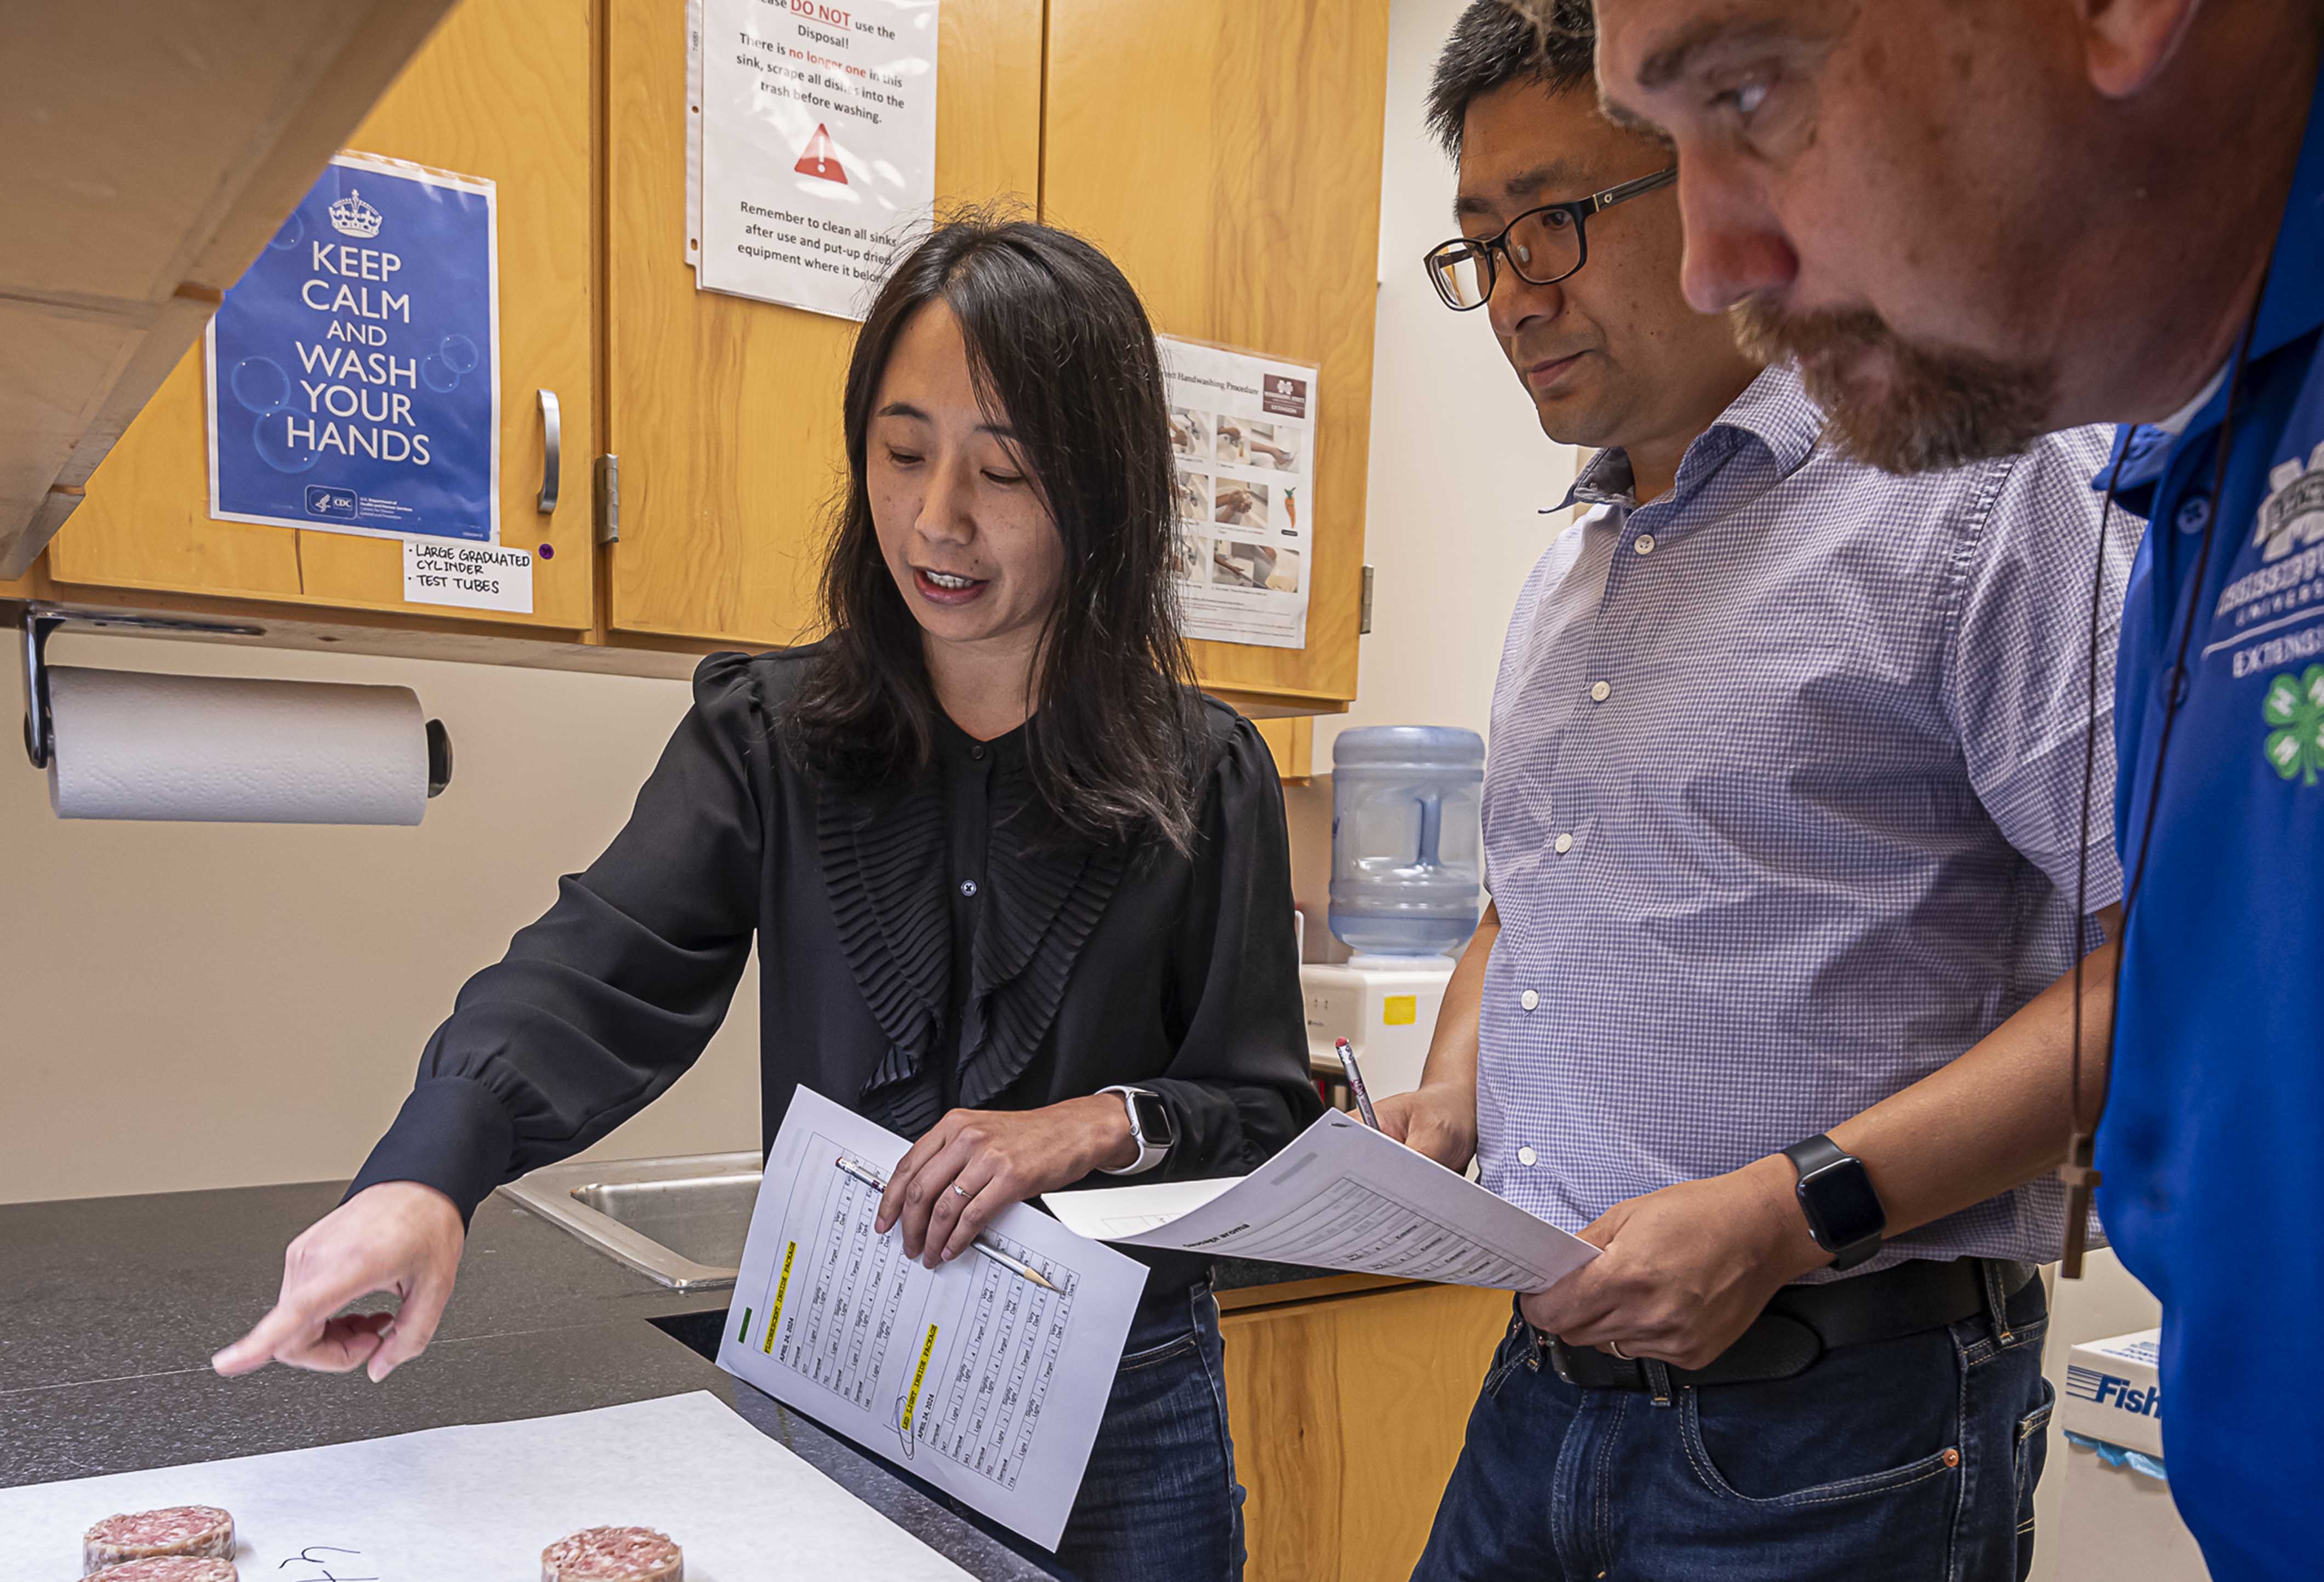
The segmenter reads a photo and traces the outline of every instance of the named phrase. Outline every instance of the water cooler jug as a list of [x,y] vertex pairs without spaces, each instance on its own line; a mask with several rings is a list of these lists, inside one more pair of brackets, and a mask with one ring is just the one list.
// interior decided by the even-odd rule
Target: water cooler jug
[[1302,970],[1311,1053],[1320,1071],[1336,1071],[1332,1041],[1344,1035],[1355,1048],[1374,1098],[1416,1088],[1447,979],[1478,923],[1482,875],[1480,814],[1484,742],[1475,731],[1443,726],[1364,727],[1342,732],[1334,742],[1333,866],[1328,921],[1332,933],[1356,952],[1344,966],[1308,965]]

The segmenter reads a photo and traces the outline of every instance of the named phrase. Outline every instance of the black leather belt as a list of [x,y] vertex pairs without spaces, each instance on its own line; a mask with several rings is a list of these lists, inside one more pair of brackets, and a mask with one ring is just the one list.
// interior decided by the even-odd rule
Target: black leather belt
[[1616,1357],[1597,1348],[1570,1347],[1554,1337],[1535,1338],[1559,1379],[1583,1388],[1660,1392],[1664,1387],[1651,1375],[1660,1372],[1673,1386],[1775,1381],[1802,1374],[1829,1349],[1902,1337],[1945,1326],[2003,1307],[2039,1274],[2036,1265],[1965,1257],[1947,1262],[1911,1259],[1883,1271],[1821,1284],[1785,1286],[1737,1341],[1703,1368],[1691,1369]]

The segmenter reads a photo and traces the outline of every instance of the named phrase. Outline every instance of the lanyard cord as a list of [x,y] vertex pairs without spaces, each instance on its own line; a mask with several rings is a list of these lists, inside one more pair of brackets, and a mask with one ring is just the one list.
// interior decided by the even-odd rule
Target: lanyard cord
[[2165,711],[2135,858],[2126,876],[2097,1078],[2096,1103],[2086,1125],[2083,1118],[2082,1026],[2089,866],[2089,841],[2097,730],[2097,660],[2106,567],[2106,535],[2119,478],[2129,450],[2126,440],[2110,472],[2100,520],[2089,615],[2088,697],[2070,1021],[2072,1127],[2066,1160],[2057,1173],[2069,1189],[2061,1273],[2066,1278],[2080,1278],[2094,1191],[2102,1182],[2094,1162],[2096,1136],[2109,1094],[2116,1014],[2132,908],[2144,880],[2175,722],[2187,685],[2185,662],[2200,612],[2234,437],[2237,399],[2261,306],[2265,299],[2269,271],[2263,270],[2250,317],[2238,338],[2228,377],[2202,535],[2172,667],[2168,675]]

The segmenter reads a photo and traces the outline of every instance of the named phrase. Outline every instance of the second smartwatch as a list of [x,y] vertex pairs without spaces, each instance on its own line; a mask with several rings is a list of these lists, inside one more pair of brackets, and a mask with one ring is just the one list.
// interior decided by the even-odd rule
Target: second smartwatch
[[1832,1269],[1847,1270],[1866,1261],[1880,1251],[1886,1225],[1886,1213],[1862,1162],[1840,1149],[1829,1136],[1821,1134],[1783,1150],[1798,1172],[1796,1193],[1814,1241],[1833,1256]]

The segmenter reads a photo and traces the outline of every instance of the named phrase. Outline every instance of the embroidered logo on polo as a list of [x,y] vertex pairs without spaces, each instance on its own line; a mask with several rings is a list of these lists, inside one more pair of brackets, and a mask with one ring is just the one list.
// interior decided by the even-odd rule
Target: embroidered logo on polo
[[2263,547],[2263,562],[2274,563],[2294,549],[2324,539],[2324,444],[2319,444],[2310,456],[2304,468],[2297,457],[2277,464],[2269,474],[2271,492],[2257,511],[2254,543]]
[[2324,664],[2311,665],[2298,677],[2286,671],[2272,678],[2263,702],[2263,719],[2272,728],[2264,743],[2263,753],[2280,777],[2288,781],[2298,776],[2305,786],[2315,786],[2324,769]]

